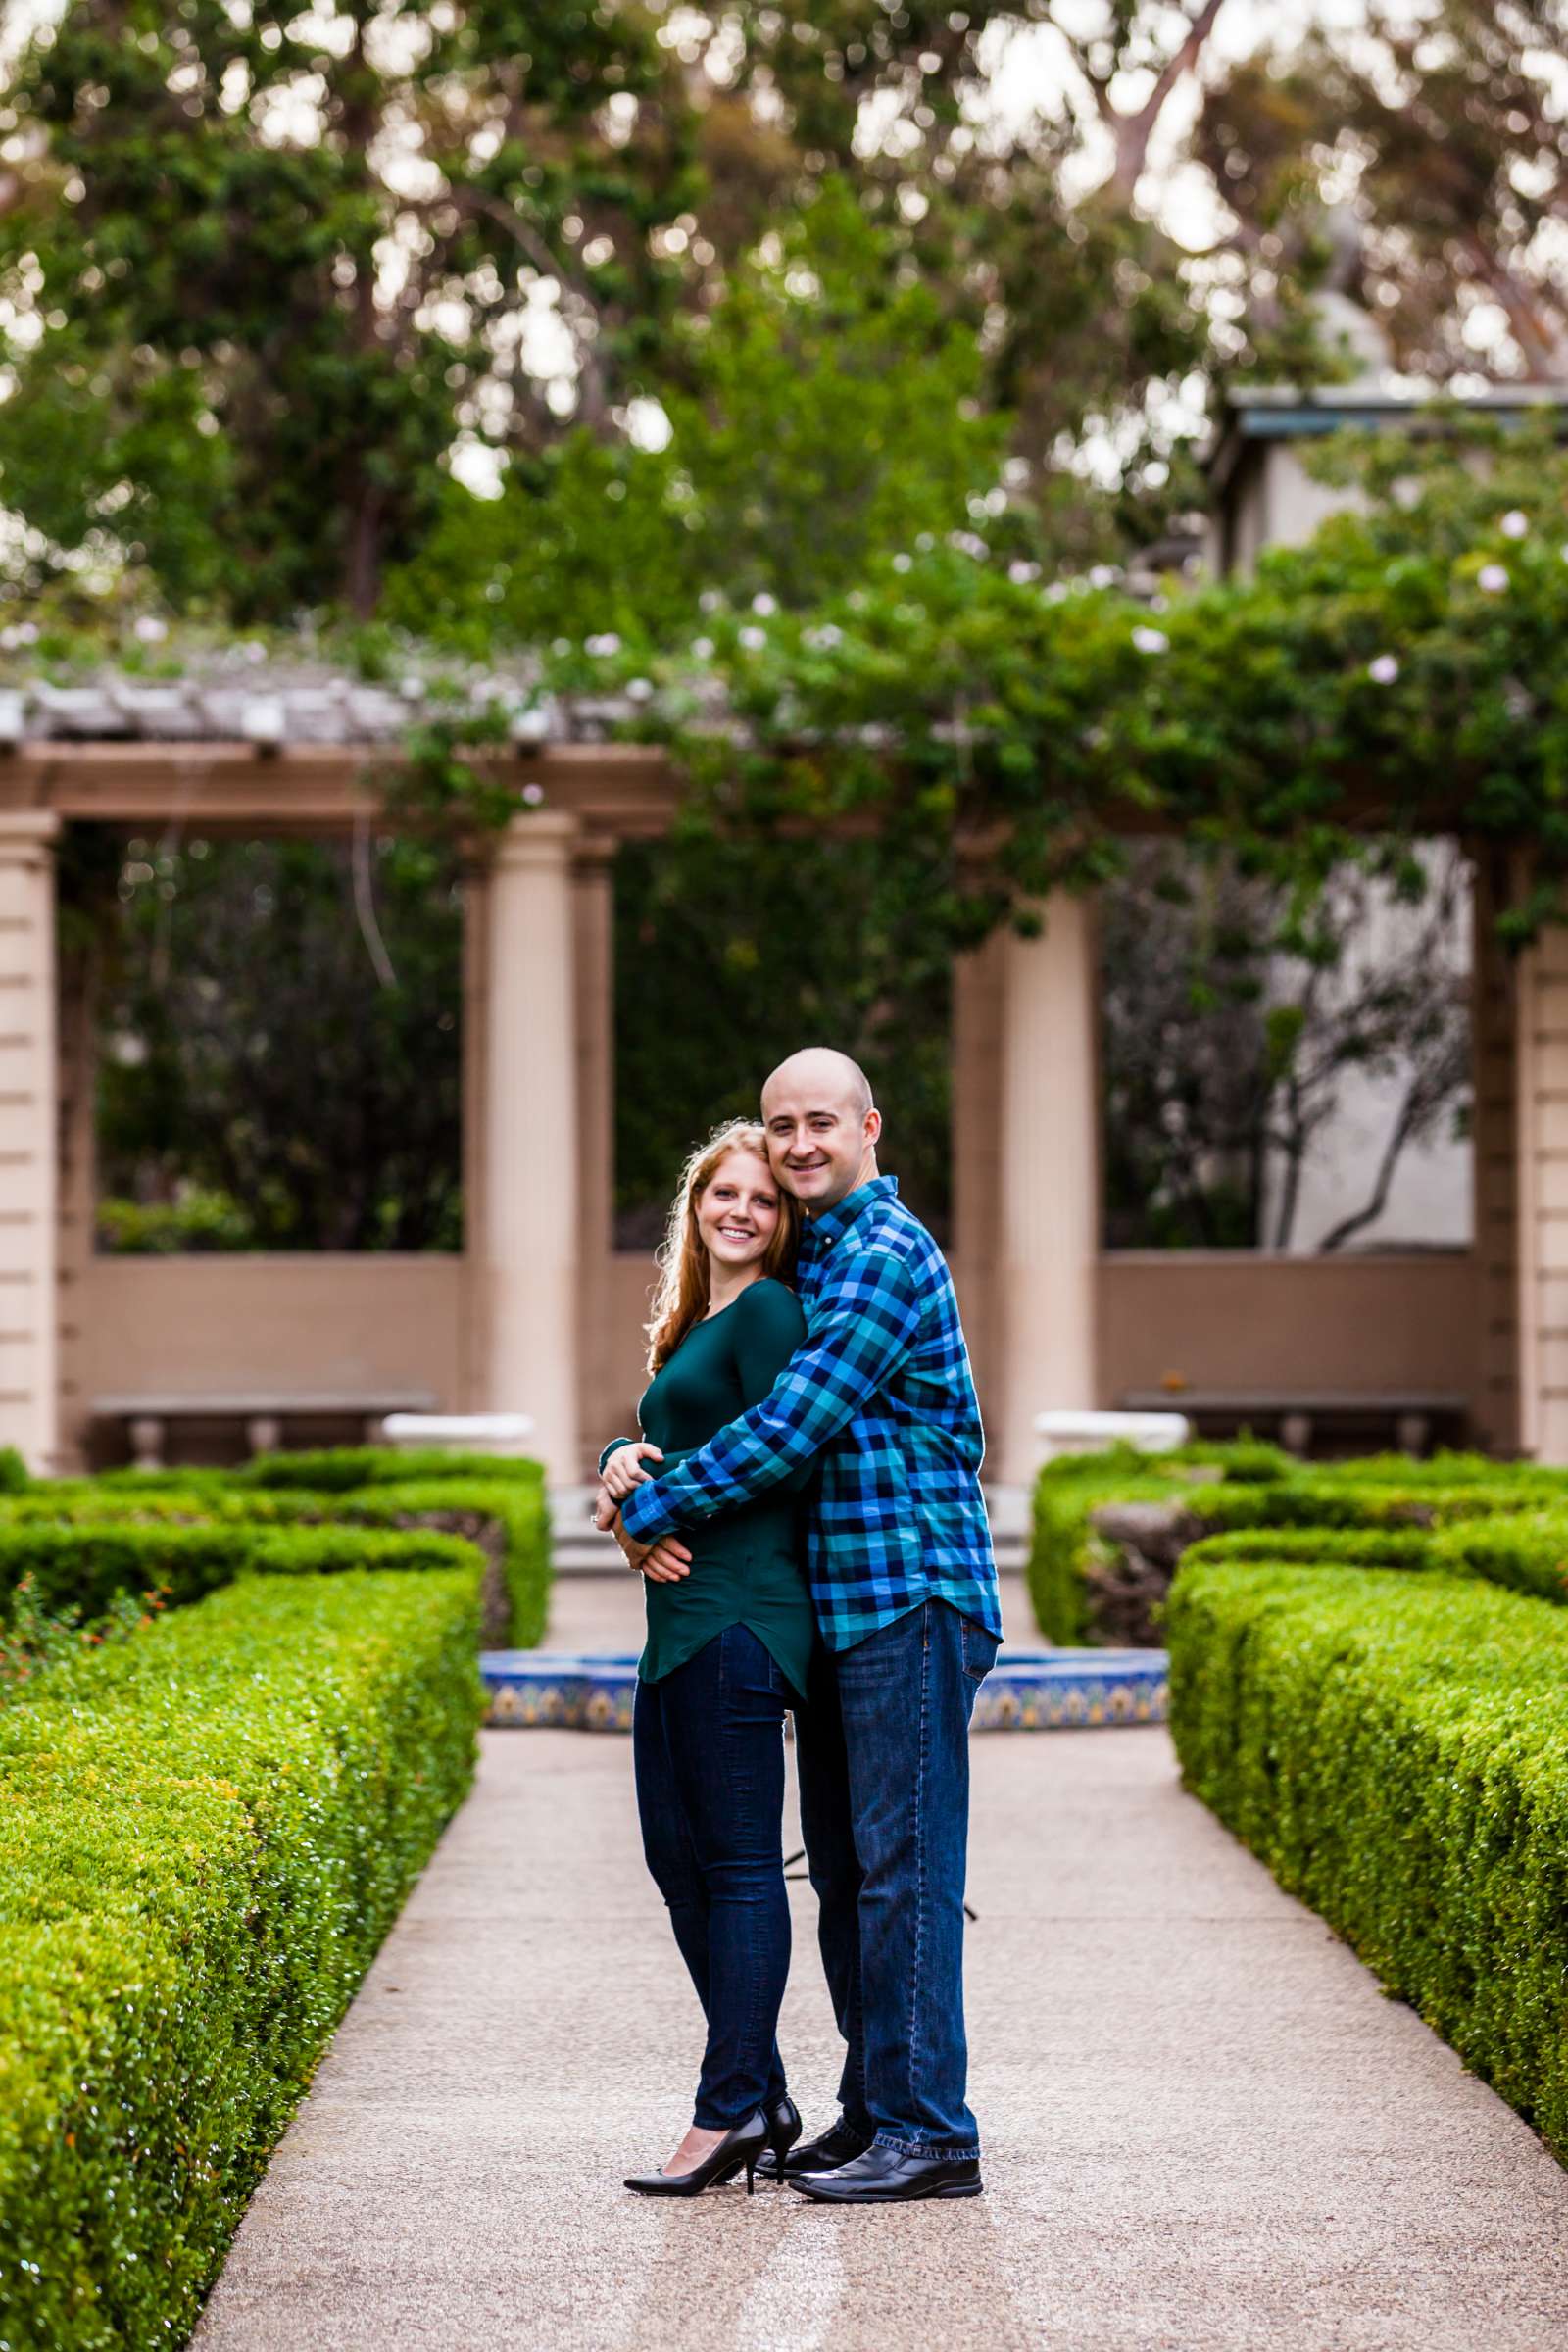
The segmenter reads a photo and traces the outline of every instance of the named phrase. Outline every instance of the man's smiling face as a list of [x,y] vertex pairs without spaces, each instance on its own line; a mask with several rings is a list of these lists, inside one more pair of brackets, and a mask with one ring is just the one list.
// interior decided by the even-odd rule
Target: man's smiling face
[[761,1105],[769,1157],[775,1178],[810,1212],[832,1207],[877,1172],[875,1147],[881,1124],[860,1072],[847,1057],[827,1050],[808,1050],[793,1056],[773,1073],[763,1088]]

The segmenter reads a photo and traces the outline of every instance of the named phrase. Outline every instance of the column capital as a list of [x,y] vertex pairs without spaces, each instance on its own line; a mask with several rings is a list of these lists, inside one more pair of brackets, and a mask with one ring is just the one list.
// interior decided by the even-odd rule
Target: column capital
[[582,830],[578,819],[570,812],[547,808],[523,811],[510,819],[505,829],[496,836],[492,861],[498,866],[554,868],[567,862],[578,844]]
[[30,808],[20,809],[0,809],[0,863],[30,864],[44,861],[52,855],[63,823],[58,812],[52,808]]

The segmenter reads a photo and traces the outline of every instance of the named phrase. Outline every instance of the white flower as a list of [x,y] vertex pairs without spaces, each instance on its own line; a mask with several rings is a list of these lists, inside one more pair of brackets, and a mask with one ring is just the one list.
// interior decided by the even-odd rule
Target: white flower
[[1477,576],[1477,585],[1483,591],[1490,594],[1501,594],[1509,588],[1509,573],[1500,564],[1488,564],[1482,567]]
[[1041,566],[1036,563],[1020,560],[1015,560],[1009,564],[1007,576],[1012,583],[1017,585],[1030,584],[1039,578]]
[[1139,626],[1132,631],[1132,645],[1144,654],[1158,654],[1168,650],[1169,640],[1165,633],[1157,629],[1146,626]]
[[268,658],[268,650],[264,640],[252,639],[245,644],[242,650],[246,659],[253,664],[264,662]]
[[612,632],[603,632],[586,638],[585,651],[592,657],[611,657],[619,652],[622,643],[617,633]]
[[624,689],[626,697],[635,704],[647,703],[653,697],[655,690],[652,682],[642,676],[628,682]]
[[151,614],[139,616],[134,625],[134,634],[139,641],[149,644],[161,642],[168,635],[168,624],[160,617]]
[[1065,600],[1070,592],[1068,585],[1060,581],[1052,581],[1044,591],[1046,601],[1055,604]]
[[545,796],[543,787],[536,782],[531,782],[523,786],[521,796],[524,803],[531,807],[537,807],[543,803]]
[[694,640],[691,649],[693,656],[702,662],[711,659],[714,651],[714,641],[710,637],[705,635]]
[[896,572],[903,573],[908,572],[912,565],[912,558],[906,553],[900,552],[892,558],[892,566]]
[[558,637],[552,641],[551,648],[552,655],[559,659],[568,658],[573,649],[571,640],[564,637]]
[[1530,527],[1527,515],[1521,510],[1510,510],[1501,519],[1500,528],[1504,536],[1510,539],[1519,540],[1527,536]]
[[956,551],[967,554],[978,561],[990,555],[989,543],[975,533],[959,530],[956,530],[948,535],[948,545]]
[[752,611],[761,616],[766,617],[775,613],[778,610],[777,601],[770,593],[760,592],[752,599]]
[[38,623],[28,620],[18,624],[17,633],[19,641],[24,644],[31,644],[36,642],[40,633]]
[[1399,675],[1399,663],[1396,658],[1391,654],[1382,654],[1371,661],[1368,666],[1368,676],[1379,685],[1388,685],[1394,683]]
[[725,602],[722,592],[710,589],[701,593],[699,600],[700,610],[706,612],[712,612],[722,609]]
[[1118,567],[1102,564],[1092,566],[1088,575],[1090,585],[1096,589],[1103,589],[1114,585],[1121,576]]
[[806,642],[814,650],[830,650],[841,643],[843,632],[836,624],[826,623],[806,632]]
[[744,649],[755,652],[763,649],[767,643],[766,631],[760,627],[746,626],[739,631],[739,643]]
[[918,533],[915,544],[918,552],[929,552],[934,548],[935,542],[934,536],[930,531]]

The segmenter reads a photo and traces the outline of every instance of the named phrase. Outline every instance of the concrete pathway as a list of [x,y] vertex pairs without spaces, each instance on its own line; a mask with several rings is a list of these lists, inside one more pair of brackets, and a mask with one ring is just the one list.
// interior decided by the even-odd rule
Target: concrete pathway
[[[1131,1729],[977,1740],[969,1999],[973,2099],[986,2134],[988,2196],[974,2203],[852,2214],[815,2208],[778,2188],[657,2206],[621,2191],[624,2171],[660,2161],[687,2118],[698,2045],[696,2008],[639,1858],[624,1739],[515,1730],[486,1734],[479,1782],[387,1941],[249,2212],[196,2339],[201,2352],[483,2352],[524,2344],[549,2352],[1557,2352],[1568,2343],[1568,2179],[1524,2125],[1181,1790],[1163,1733]],[[815,1967],[809,1889],[796,1886],[797,1956],[782,2040],[808,2126],[826,2121],[835,2067],[831,2023]],[[634,1639],[624,1587],[590,1579],[562,1589],[558,1644]]]

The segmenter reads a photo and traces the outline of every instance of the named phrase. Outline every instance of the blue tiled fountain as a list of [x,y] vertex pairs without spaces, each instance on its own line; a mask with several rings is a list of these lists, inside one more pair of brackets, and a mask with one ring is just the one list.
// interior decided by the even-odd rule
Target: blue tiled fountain
[[[1167,1654],[1162,1650],[1057,1649],[1027,1650],[1004,1647],[980,1692],[973,1720],[976,1731],[1036,1731],[1164,1722],[1167,1710]],[[494,1726],[569,1728],[605,1732],[629,1732],[636,1674],[636,1652],[584,1654],[523,1650],[482,1652],[480,1663],[488,1699],[487,1721]]]

